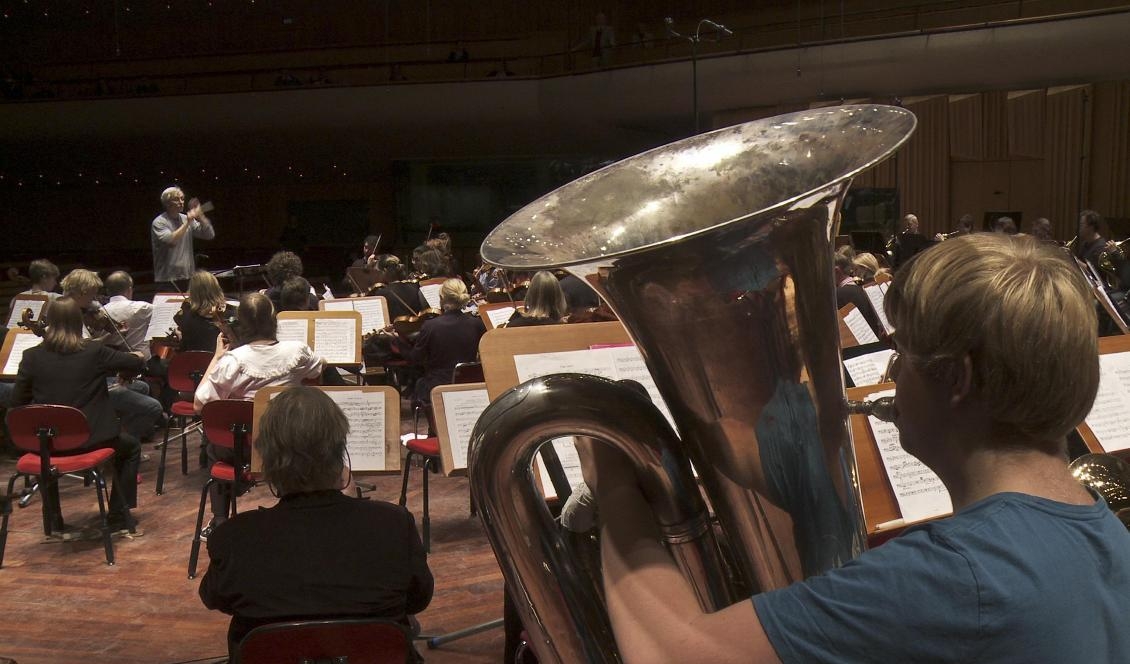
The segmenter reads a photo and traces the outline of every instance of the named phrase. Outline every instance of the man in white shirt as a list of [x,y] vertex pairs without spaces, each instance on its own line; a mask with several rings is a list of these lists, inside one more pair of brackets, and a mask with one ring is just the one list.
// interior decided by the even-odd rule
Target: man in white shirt
[[123,271],[117,271],[108,276],[103,284],[109,299],[102,310],[117,323],[123,334],[125,344],[129,346],[128,350],[141,353],[143,359],[148,361],[152,355],[146,335],[152,315],[152,305],[147,302],[133,300],[133,281],[131,276]]
[[154,263],[154,281],[158,283],[189,279],[195,271],[194,238],[211,241],[215,236],[215,231],[210,220],[206,217],[197,199],[190,200],[188,212],[184,214],[185,198],[182,189],[174,186],[164,190],[161,195],[161,201],[166,210],[151,222],[151,241]]

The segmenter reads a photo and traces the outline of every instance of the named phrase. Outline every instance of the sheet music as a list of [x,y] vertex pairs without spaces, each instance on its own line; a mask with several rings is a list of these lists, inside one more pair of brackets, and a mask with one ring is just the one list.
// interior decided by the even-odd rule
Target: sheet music
[[577,373],[597,375],[614,380],[617,379],[615,368],[609,359],[595,354],[589,350],[577,350],[538,354],[518,355],[513,356],[519,383],[541,376],[558,373]]
[[153,296],[152,303],[155,308],[159,303],[173,299],[181,300],[185,299],[185,295],[180,293],[158,293]]
[[510,306],[487,311],[487,316],[491,323],[492,327],[496,328],[509,320],[517,308]]
[[879,340],[861,312],[858,308],[854,308],[843,319],[848,328],[859,344],[875,343]]
[[475,390],[444,392],[442,398],[444,409],[443,415],[446,422],[454,467],[447,470],[459,470],[466,469],[471,433],[476,422],[489,403],[489,397],[486,388]]
[[309,345],[309,341],[307,337],[308,331],[308,324],[306,319],[278,319],[277,324],[276,337],[278,341],[297,341]]
[[176,313],[181,309],[184,298],[177,295],[177,297],[162,297],[159,302],[155,299],[152,309],[149,326],[146,333],[146,339],[152,339],[156,337],[165,337],[170,327],[177,327],[174,318]]
[[11,352],[4,365],[2,372],[5,375],[16,375],[24,352],[28,349],[37,346],[42,342],[42,338],[35,334],[27,332],[22,333],[13,331],[8,333],[15,336],[11,348]]
[[[580,460],[572,437],[563,437],[552,441],[565,474],[571,487],[583,481],[583,475],[581,471]],[[551,480],[540,451],[537,456],[537,467],[546,500],[556,498],[557,494]]]
[[384,315],[384,311],[379,300],[340,298],[342,299],[327,300],[324,304],[324,311],[358,311],[361,315],[361,325],[363,333],[367,333],[376,330],[382,329],[388,325]]
[[386,471],[385,416],[385,395],[381,392],[366,392],[359,390],[349,390],[345,391],[327,390],[326,394],[339,406],[349,421],[350,430],[347,436],[347,448],[352,471]]
[[884,327],[885,331],[889,334],[894,331],[885,314],[884,305],[885,296],[888,286],[885,284],[874,284],[864,287],[870,301]]
[[439,310],[441,309],[439,294],[442,284],[430,284],[432,285],[421,286],[420,288],[421,292],[431,308]]
[[652,401],[668,421],[674,430],[678,431],[673,417],[659,392],[658,388],[645,363],[637,347],[633,345],[597,349],[590,352],[609,358],[610,363],[614,366],[617,380],[631,379],[643,385]]
[[313,347],[314,351],[329,363],[352,363],[356,361],[357,343],[356,322],[352,319],[314,319],[314,340]]
[[842,361],[856,387],[878,384],[885,370],[894,351],[889,349],[885,349]]
[[34,300],[24,299],[16,296],[13,301],[11,314],[7,324],[8,329],[15,329],[21,320],[23,311],[29,308],[32,310],[32,320],[38,320],[46,302],[42,300]]
[[[904,522],[911,523],[952,514],[952,504],[948,492],[936,474],[915,457],[901,448],[898,431],[895,425],[869,416],[868,421],[876,441],[877,446],[901,512]],[[895,395],[894,389],[870,394],[869,399]]]
[[1085,419],[1104,451],[1109,452],[1130,449],[1130,352],[1100,355],[1100,383],[1098,393],[1092,409]]

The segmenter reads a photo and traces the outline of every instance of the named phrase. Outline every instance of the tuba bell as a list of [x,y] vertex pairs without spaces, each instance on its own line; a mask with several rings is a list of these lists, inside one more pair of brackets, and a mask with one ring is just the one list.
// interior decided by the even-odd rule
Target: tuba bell
[[[840,565],[862,552],[865,536],[839,351],[832,260],[836,215],[853,177],[889,156],[908,139],[917,123],[913,114],[896,106],[862,105],[815,109],[757,121],[688,138],[605,167],[540,198],[512,215],[489,234],[480,249],[484,261],[512,270],[563,268],[585,281],[609,303],[637,345],[677,426],[677,435],[655,406],[635,389],[599,377],[562,374],[527,381],[498,398],[483,412],[472,434],[469,463],[474,500],[535,651],[541,662],[619,662],[599,583],[572,555],[532,482],[530,463],[541,444],[561,436],[584,435],[617,447],[630,457],[672,554],[707,612]],[[721,533],[717,538],[706,503],[715,513]]]

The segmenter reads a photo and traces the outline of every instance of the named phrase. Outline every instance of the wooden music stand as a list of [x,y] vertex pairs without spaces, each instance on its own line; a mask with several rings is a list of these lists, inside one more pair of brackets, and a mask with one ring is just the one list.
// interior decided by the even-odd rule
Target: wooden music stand
[[7,325],[8,329],[15,329],[20,321],[24,309],[29,308],[33,309],[33,320],[38,320],[50,299],[49,295],[43,294],[17,294],[12,299],[10,303],[10,313]]
[[859,342],[851,331],[846,322],[846,317],[858,309],[853,304],[849,303],[838,309],[839,335],[841,349],[853,347],[859,345]]
[[391,323],[387,301],[384,296],[369,296],[365,297],[338,298],[331,300],[319,300],[319,311],[358,311],[361,315],[361,328],[366,334],[374,330],[382,329]]
[[[15,328],[8,331],[0,350],[0,378],[13,378],[17,376],[19,362],[22,358],[24,350],[39,344],[43,339],[27,329]],[[14,352],[19,354],[19,359],[12,356]]]
[[[1099,351],[1100,355],[1130,352],[1130,336],[1124,335],[1099,337]],[[1101,453],[1105,451],[1090,427],[1083,421],[1076,429],[1091,453]],[[1109,453],[1124,459],[1130,461],[1130,450],[1117,450]]]
[[[362,362],[361,341],[361,314],[356,311],[288,311],[279,313],[277,317],[281,328],[283,321],[304,320],[307,326],[304,342],[318,354],[325,358],[330,365],[347,367],[354,366],[360,366]],[[353,355],[348,358],[333,354],[327,355],[326,349],[319,349],[315,332],[317,321],[349,319],[355,321],[353,345]]]
[[[362,457],[356,458],[357,466],[352,468],[355,475],[364,474],[392,475],[401,473],[401,458],[399,432],[400,428],[400,398],[394,387],[386,386],[317,386],[317,389],[330,394],[337,392],[359,392],[369,395],[382,395],[384,400],[383,437],[385,452],[383,468],[372,468],[361,462]],[[270,400],[275,395],[289,388],[276,386],[261,389],[255,395],[253,411],[252,443],[260,430],[259,420],[265,411]],[[250,463],[252,472],[259,473],[262,468],[262,464],[255,451],[252,444]],[[350,418],[351,433],[370,429],[372,422],[360,422]],[[347,418],[350,413],[346,411]]]
[[[444,476],[467,475],[467,449],[472,428],[478,417],[489,403],[487,392],[486,383],[462,383],[436,386],[431,393],[433,414],[436,424],[440,446],[441,470]],[[448,395],[454,395],[469,398],[471,402],[466,404],[457,418],[448,418],[447,408],[450,402]]]

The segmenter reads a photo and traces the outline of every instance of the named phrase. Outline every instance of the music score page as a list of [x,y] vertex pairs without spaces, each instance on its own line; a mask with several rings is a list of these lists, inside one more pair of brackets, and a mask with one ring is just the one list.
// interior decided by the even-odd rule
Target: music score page
[[844,321],[848,328],[859,344],[864,344],[878,342],[878,338],[858,308],[853,308],[851,312],[844,316]]
[[[936,474],[914,456],[906,452],[900,444],[898,431],[895,425],[869,416],[868,421],[884,466],[901,512],[903,520],[908,524],[924,520],[952,515],[952,503],[947,490]],[[870,399],[894,395],[894,389],[870,394]]]
[[1123,352],[1100,355],[1100,383],[1098,393],[1092,409],[1084,420],[1105,452],[1111,452],[1130,449],[1130,352]]
[[462,470],[467,468],[467,463],[470,439],[473,428],[479,417],[489,404],[488,391],[484,388],[475,390],[450,391],[444,393],[442,398],[444,409],[443,415],[447,425],[453,461],[453,467],[449,470]]

